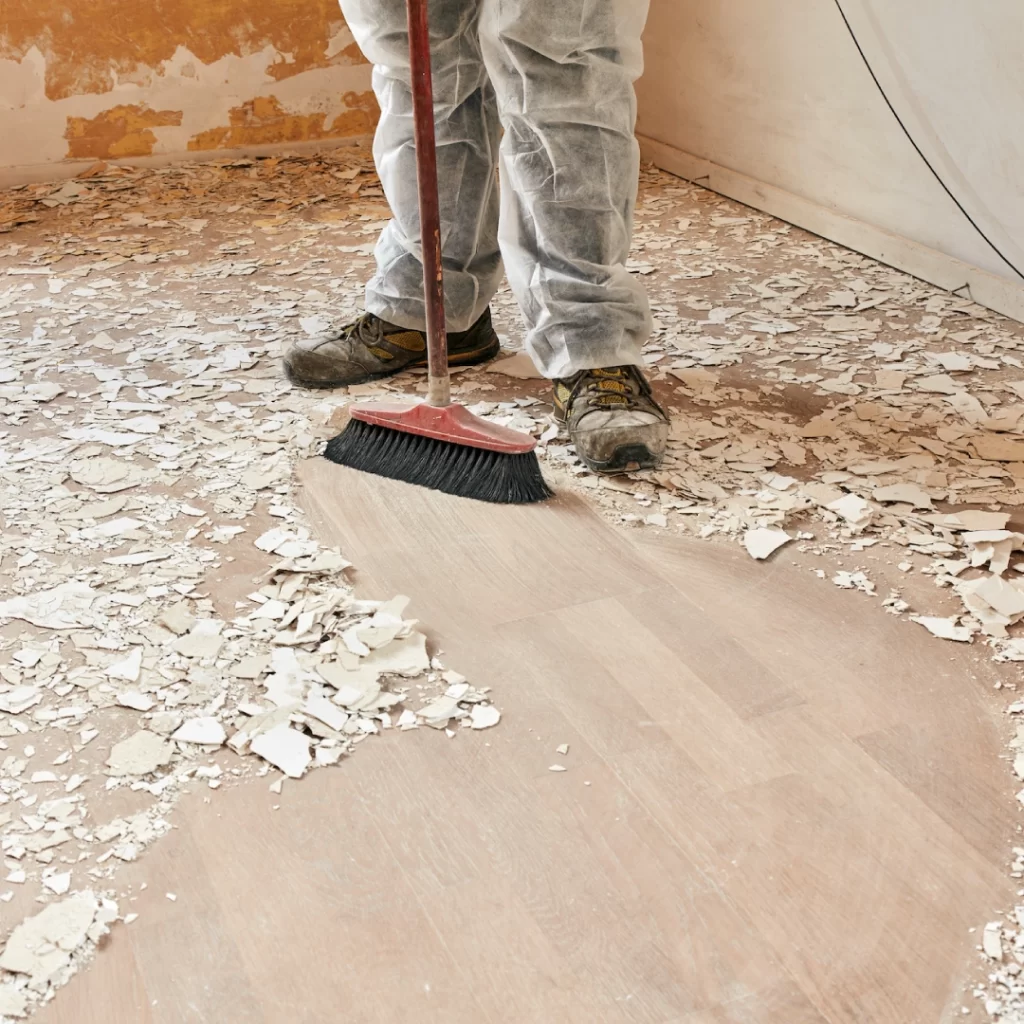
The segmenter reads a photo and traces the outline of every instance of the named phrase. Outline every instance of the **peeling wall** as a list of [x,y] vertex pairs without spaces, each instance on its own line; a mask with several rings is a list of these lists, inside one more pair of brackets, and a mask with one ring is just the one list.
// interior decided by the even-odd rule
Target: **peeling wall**
[[334,0],[92,0],[0,0],[0,169],[32,168],[64,161],[130,158],[354,137],[372,132],[378,111],[370,87],[370,69],[356,47]]

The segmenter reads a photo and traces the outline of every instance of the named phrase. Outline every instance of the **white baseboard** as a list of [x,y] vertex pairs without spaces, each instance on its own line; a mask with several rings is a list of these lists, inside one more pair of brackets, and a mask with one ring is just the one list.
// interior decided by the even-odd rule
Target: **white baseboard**
[[819,205],[801,197],[644,136],[639,136],[643,157],[664,170],[835,242],[1018,321],[1024,322],[1024,285],[1008,280],[918,243]]

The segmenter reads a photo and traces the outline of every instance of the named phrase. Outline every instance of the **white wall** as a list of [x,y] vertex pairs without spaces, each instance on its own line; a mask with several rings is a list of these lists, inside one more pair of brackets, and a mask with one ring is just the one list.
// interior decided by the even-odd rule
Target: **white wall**
[[[640,113],[638,129],[647,154],[665,167],[949,288],[967,288],[975,300],[1024,319],[1024,280],[996,251],[1024,270],[1024,196],[1018,170],[1024,160],[1024,66],[1016,52],[1024,38],[1024,4],[1011,0],[842,0],[844,10],[833,0],[653,0],[646,40],[647,70],[638,87]],[[872,77],[869,64],[895,108],[895,115]],[[868,60],[866,64],[843,18],[843,11]],[[931,163],[950,191],[942,186],[927,164]]]

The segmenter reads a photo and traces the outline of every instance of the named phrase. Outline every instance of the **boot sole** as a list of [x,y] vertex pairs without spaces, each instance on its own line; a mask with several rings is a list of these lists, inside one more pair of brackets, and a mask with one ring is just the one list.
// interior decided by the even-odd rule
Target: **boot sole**
[[618,446],[607,461],[601,462],[589,459],[578,452],[581,461],[593,472],[606,474],[658,468],[663,458],[652,454],[646,445],[640,444]]
[[[425,357],[393,370],[367,374],[357,379],[331,381],[306,379],[294,373],[288,362],[284,361],[284,370],[289,381],[296,386],[311,390],[330,390],[372,382],[392,377],[408,369],[427,367],[427,361]],[[485,348],[461,353],[449,354],[448,367],[456,367],[481,364],[489,361],[500,355],[500,340],[495,335]]]

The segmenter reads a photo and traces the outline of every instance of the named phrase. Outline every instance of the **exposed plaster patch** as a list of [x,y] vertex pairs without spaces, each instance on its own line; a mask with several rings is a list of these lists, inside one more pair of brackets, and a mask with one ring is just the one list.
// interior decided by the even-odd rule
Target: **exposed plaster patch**
[[371,90],[361,93],[349,92],[342,98],[346,108],[326,127],[326,113],[299,114],[286,111],[276,96],[259,97],[230,110],[230,125],[207,130],[189,139],[188,148],[193,151],[204,151],[280,142],[294,142],[351,137],[371,132],[380,112]]
[[[0,148],[0,166],[24,166],[59,161],[77,152],[68,148],[70,125],[95,120],[114,108],[180,112],[180,119],[140,127],[155,139],[143,139],[152,148],[140,151],[138,138],[124,143],[136,151],[116,154],[127,155],[183,153],[189,149],[190,140],[210,130],[233,125],[231,111],[260,98],[273,96],[289,116],[322,115],[322,135],[310,134],[308,138],[335,138],[371,131],[374,114],[365,99],[370,80],[370,67],[365,64],[336,63],[282,80],[275,78],[272,69],[280,59],[280,53],[270,46],[244,57],[226,56],[209,65],[181,46],[159,67],[148,86],[119,80],[112,91],[104,95],[78,95],[59,100],[48,99],[45,93],[46,58],[35,48],[18,61],[0,60],[0,133],[10,143]],[[329,45],[338,52],[351,45],[351,33],[342,27]],[[290,141],[286,138],[274,138],[268,128],[261,137],[268,142]],[[126,120],[124,139],[136,131]],[[115,148],[119,140],[110,135],[107,142]]]
[[68,117],[65,137],[68,141],[68,158],[77,159],[91,158],[102,159],[151,155],[157,139],[151,128],[182,124],[182,112],[167,110],[158,111],[139,106],[120,105],[104,111],[92,119],[77,117]]
[[188,48],[203,64],[212,64],[229,55],[243,58],[271,46],[277,56],[267,72],[275,82],[335,62],[362,62],[362,56],[348,45],[332,48],[332,41],[344,24],[336,0],[165,0],[157,4],[126,0],[92,0],[88,3],[64,4],[59,9],[39,0],[5,0],[0,38],[0,58],[21,61],[34,47],[46,56],[45,95],[54,101],[86,93],[97,94],[112,91],[120,80],[146,86],[159,75],[158,68],[173,55],[179,45]]

